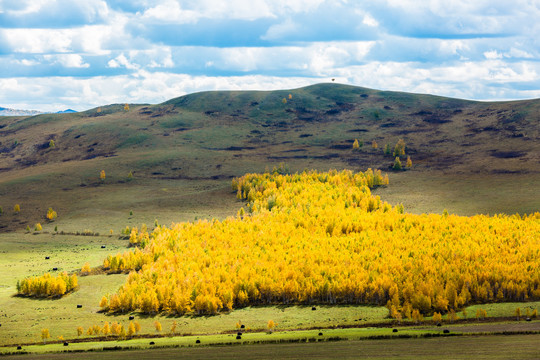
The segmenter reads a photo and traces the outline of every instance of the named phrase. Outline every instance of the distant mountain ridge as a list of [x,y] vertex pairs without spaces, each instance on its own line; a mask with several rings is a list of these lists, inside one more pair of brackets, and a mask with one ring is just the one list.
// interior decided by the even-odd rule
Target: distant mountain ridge
[[[2,107],[0,107],[0,116],[31,116],[43,114],[48,113],[36,110],[28,110],[14,109]],[[66,110],[55,112],[58,113],[75,113],[78,112],[72,109],[66,109]]]

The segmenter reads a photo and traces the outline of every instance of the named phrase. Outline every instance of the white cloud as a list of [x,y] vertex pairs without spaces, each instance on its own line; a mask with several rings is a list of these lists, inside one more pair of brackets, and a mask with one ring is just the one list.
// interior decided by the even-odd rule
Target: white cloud
[[201,14],[195,11],[182,9],[181,5],[177,1],[173,0],[167,0],[155,6],[144,11],[141,19],[146,19],[157,20],[167,22],[173,22],[181,24],[190,23],[196,23],[201,16]]
[[363,18],[362,23],[368,26],[373,27],[377,27],[379,24],[376,20],[371,14],[366,14]]
[[110,60],[108,63],[108,67],[115,68],[124,67],[127,69],[133,70],[137,70],[141,67],[140,66],[136,64],[134,64],[128,60],[124,53],[122,53],[115,58]]
[[70,68],[88,68],[90,65],[84,62],[82,56],[77,54],[60,54],[58,55],[44,55],[43,58],[48,61],[52,63],[58,63],[65,67]]
[[492,51],[488,51],[484,52],[484,57],[487,59],[491,60],[496,59],[500,59],[503,57],[502,54],[501,54],[495,50],[490,50]]
[[514,48],[515,47],[512,47],[509,52],[505,53],[505,56],[511,58],[521,58],[530,59],[534,57],[533,55],[526,51]]
[[284,22],[270,26],[266,33],[261,38],[264,40],[273,40],[285,38],[290,34],[295,34],[298,30],[299,26],[292,19],[288,18]]
[[[91,0],[83,1],[61,0],[0,0],[0,73],[5,84],[15,88],[13,94],[0,90],[0,98],[19,104],[44,95],[43,105],[64,102],[66,107],[78,108],[117,101],[156,102],[184,93],[198,90],[296,87],[333,77],[343,82],[375,88],[432,93],[473,99],[530,97],[540,85],[540,30],[538,1],[462,0],[384,0],[373,2],[338,0]],[[90,77],[84,78],[54,76],[61,64],[62,74]],[[165,44],[187,44],[191,46],[170,46]],[[226,74],[247,74],[230,78]],[[247,30],[239,34],[238,25]],[[11,76],[20,76],[9,82]]]

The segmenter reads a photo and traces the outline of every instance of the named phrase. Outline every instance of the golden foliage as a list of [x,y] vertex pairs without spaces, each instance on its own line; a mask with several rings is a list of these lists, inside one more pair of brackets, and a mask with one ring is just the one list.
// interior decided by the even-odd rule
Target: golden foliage
[[45,297],[59,297],[75,289],[78,285],[78,281],[75,274],[69,276],[66,271],[55,277],[51,276],[51,274],[47,273],[39,277],[29,277],[22,280],[17,283],[17,288],[18,294],[27,296],[40,298]]
[[91,268],[89,263],[87,262],[86,262],[81,269],[81,275],[89,275],[91,272]]
[[540,298],[540,212],[526,216],[506,215],[464,217],[453,215],[423,214],[405,214],[401,205],[394,207],[371,194],[370,188],[386,184],[388,179],[379,172],[369,169],[364,174],[348,171],[320,173],[313,171],[285,176],[277,169],[271,173],[246,175],[232,181],[233,191],[247,201],[245,215],[220,221],[212,220],[175,224],[170,228],[158,227],[150,234],[146,246],[109,257],[105,260],[110,272],[130,272],[126,283],[114,294],[109,297],[109,311],[118,312],[138,310],[148,313],[166,312],[173,314],[197,313],[208,314],[249,305],[302,303],[387,305],[400,320],[402,316],[422,322],[423,314],[455,310],[469,304],[493,301],[522,301]]
[[46,342],[46,340],[50,338],[49,328],[45,328],[41,330],[41,337],[44,343]]
[[57,217],[57,212],[55,211],[51,208],[49,208],[47,212],[46,217],[49,221],[54,221]]

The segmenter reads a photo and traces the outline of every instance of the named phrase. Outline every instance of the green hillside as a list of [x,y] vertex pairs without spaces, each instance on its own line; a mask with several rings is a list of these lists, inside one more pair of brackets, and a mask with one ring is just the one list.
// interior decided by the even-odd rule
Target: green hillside
[[[371,167],[390,171],[395,157],[382,153],[387,144],[392,150],[398,140],[403,139],[413,163],[411,171],[390,173],[391,187],[379,190],[381,196],[394,203],[403,202],[408,211],[418,212],[447,210],[464,214],[504,212],[530,212],[538,209],[538,194],[532,189],[539,183],[540,123],[540,101],[492,102],[475,102],[433,96],[381,91],[336,84],[320,84],[304,88],[278,91],[228,91],[195,93],[154,105],[131,105],[127,112],[122,105],[109,105],[79,113],[0,118],[0,204],[5,212],[0,217],[0,231],[19,231],[42,220],[48,207],[53,207],[59,214],[57,225],[76,228],[87,227],[103,232],[123,226],[130,209],[139,214],[130,220],[153,222],[155,216],[164,221],[189,220],[197,216],[227,216],[236,207],[228,195],[228,183],[232,177],[286,163],[291,170],[342,168],[362,170]],[[359,151],[351,151],[355,138],[364,144]],[[21,203],[21,214],[11,214],[15,203]],[[99,179],[100,170],[105,170],[107,175],[103,184]],[[71,220],[84,221],[87,225],[75,225]],[[378,145],[377,149],[371,148],[374,140]],[[131,170],[134,179],[127,179]]]

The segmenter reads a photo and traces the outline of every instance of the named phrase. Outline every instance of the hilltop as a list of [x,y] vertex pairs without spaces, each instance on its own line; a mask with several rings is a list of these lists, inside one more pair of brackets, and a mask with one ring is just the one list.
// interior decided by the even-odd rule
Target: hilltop
[[[433,96],[376,90],[337,84],[319,84],[299,89],[276,91],[221,91],[190,94],[157,105],[131,104],[126,112],[123,104],[109,105],[77,113],[5,117],[0,119],[0,193],[5,214],[0,217],[0,231],[21,230],[41,219],[48,207],[53,206],[59,213],[58,225],[80,229],[72,221],[82,221],[90,228],[101,231],[120,228],[126,221],[126,213],[133,209],[141,216],[129,220],[153,222],[155,216],[166,221],[193,220],[194,216],[223,217],[233,213],[235,200],[230,194],[230,178],[249,172],[262,171],[283,162],[293,171],[309,168],[324,170],[329,168],[363,170],[369,167],[389,171],[391,187],[375,191],[392,203],[403,202],[408,211],[421,212],[447,210],[463,214],[504,212],[531,212],[538,209],[538,196],[533,186],[540,181],[540,100],[501,102],[478,102]],[[384,155],[383,148],[388,144],[392,148],[399,139],[405,140],[407,153],[413,160],[413,169],[405,172],[391,172],[393,156]],[[10,211],[14,203],[21,203],[25,216],[14,217]],[[355,138],[364,144],[359,151],[351,151]],[[98,178],[102,168],[108,176],[103,184]],[[371,148],[374,140],[379,148]],[[127,178],[131,170],[134,180]]]

